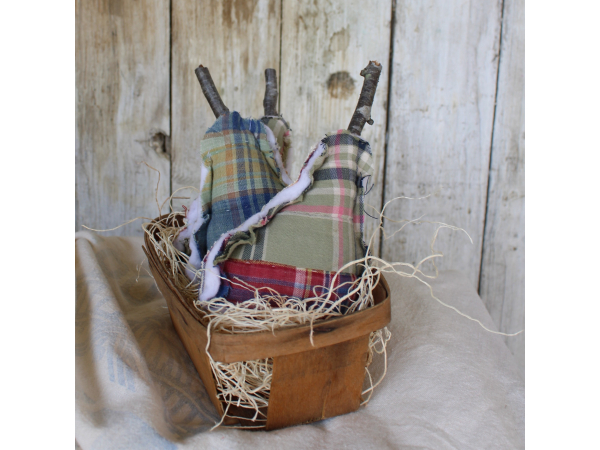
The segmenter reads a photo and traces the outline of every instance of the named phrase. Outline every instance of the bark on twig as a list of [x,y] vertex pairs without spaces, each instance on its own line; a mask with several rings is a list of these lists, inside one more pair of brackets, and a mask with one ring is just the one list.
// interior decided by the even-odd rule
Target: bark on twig
[[216,88],[208,69],[201,65],[194,70],[203,92],[216,118],[217,118],[229,112],[229,110],[224,104]]
[[277,107],[278,92],[277,85],[277,81],[276,70],[271,68],[265,69],[265,75],[266,85],[265,94],[263,102],[265,116],[278,116]]
[[364,77],[363,85],[357,106],[348,127],[348,130],[355,135],[361,135],[365,123],[373,124],[373,120],[371,118],[371,109],[380,75],[383,67],[376,61],[370,61],[367,67],[362,70],[360,75]]

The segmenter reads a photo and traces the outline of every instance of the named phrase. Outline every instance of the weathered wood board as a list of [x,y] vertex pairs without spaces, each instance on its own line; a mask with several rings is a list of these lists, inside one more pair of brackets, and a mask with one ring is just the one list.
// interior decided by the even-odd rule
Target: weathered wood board
[[[326,133],[347,128],[357,103],[363,81],[360,72],[372,59],[382,63],[383,68],[371,114],[374,121],[373,127],[367,124],[361,136],[369,141],[373,151],[375,170],[372,182],[374,186],[364,201],[380,211],[381,205],[388,84],[388,69],[391,21],[391,1],[338,1],[318,0],[310,3],[284,0],[282,8],[282,34],[280,111],[289,122],[293,130],[295,154],[292,173],[293,177],[298,174],[306,156],[310,150]],[[365,235],[369,237],[374,229],[374,220],[366,218]],[[379,254],[377,241],[372,253]],[[367,212],[373,213],[372,209],[367,208]]]
[[[199,157],[200,142],[207,128],[214,123],[215,118],[203,94],[194,72],[195,68],[201,64],[208,68],[225,105],[231,110],[236,110],[245,117],[260,118],[263,114],[263,100],[265,89],[264,71],[267,67],[279,69],[281,2],[277,0],[247,0],[223,2],[172,0],[172,95],[173,99],[172,122],[172,188],[174,193],[178,188],[189,186],[199,187],[201,161]],[[192,199],[174,200],[177,209],[182,203],[188,205],[197,195],[196,191],[186,190],[179,193]]]
[[[492,149],[489,194],[487,200],[487,215],[483,247],[480,295],[500,331],[512,333],[525,328],[525,237],[524,233],[525,191],[524,180],[525,176],[524,81],[525,72],[524,61],[524,0],[504,0],[504,9],[496,111]],[[523,370],[525,366],[525,335],[513,336],[504,339]]]
[[[438,267],[457,269],[467,273],[474,285],[478,285],[485,210],[496,85],[501,17],[500,2],[493,0],[475,1],[406,0],[397,2],[393,54],[393,73],[391,83],[390,119],[384,202],[399,196],[416,197],[431,195],[427,200],[397,200],[385,210],[390,219],[416,219],[425,214],[423,220],[442,221],[465,229],[475,242],[472,246],[464,233],[441,230],[436,247],[447,256],[438,261]],[[415,263],[429,254],[429,243],[435,230],[434,224],[408,225],[390,241],[384,241],[382,254],[386,260]],[[398,229],[398,225],[388,220],[385,227],[388,232]]]
[[[80,231],[82,224],[95,229],[112,228],[138,216],[155,217],[159,214],[155,199],[158,174],[140,163],[144,161],[161,172],[161,183],[158,190],[158,199],[163,200],[169,196],[170,161],[166,137],[170,134],[169,79],[169,2],[150,0],[129,2],[78,0],[76,4],[76,208],[75,228]],[[120,235],[141,235],[141,220],[104,234]]]
[[369,333],[366,335],[333,345],[294,354],[273,357],[273,378],[266,429],[271,430],[298,424],[316,421],[354,411],[360,407],[362,382],[365,377],[365,368],[368,356]]

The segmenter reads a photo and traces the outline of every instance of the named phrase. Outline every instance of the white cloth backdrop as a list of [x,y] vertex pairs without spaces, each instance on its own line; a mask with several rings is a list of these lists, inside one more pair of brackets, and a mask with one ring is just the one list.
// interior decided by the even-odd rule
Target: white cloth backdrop
[[[428,289],[414,280],[388,277],[393,297],[391,330],[392,336],[388,346],[388,373],[369,404],[356,412],[315,423],[270,432],[227,429],[209,430],[219,419],[189,358],[172,325],[165,302],[149,274],[141,247],[143,238],[103,237],[87,232],[77,232],[76,241],[76,447],[83,449],[159,449],[248,448],[281,449],[317,448],[382,449],[501,449],[524,448],[524,382],[513,357],[500,337],[487,332],[475,323],[438,304],[429,295]],[[493,323],[471,284],[461,272],[443,272],[433,284],[437,296],[494,329]],[[376,363],[375,376],[381,372],[381,359]],[[137,267],[145,261],[138,275]]]

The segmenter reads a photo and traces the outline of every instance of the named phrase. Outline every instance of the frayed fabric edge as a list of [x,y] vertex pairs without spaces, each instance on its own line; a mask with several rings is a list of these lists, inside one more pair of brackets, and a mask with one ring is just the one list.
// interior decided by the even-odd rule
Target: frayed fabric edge
[[324,152],[326,148],[324,143],[320,142],[315,149],[311,153],[306,162],[296,182],[286,187],[276,195],[262,208],[260,212],[252,216],[238,227],[222,235],[211,248],[203,260],[204,272],[199,298],[202,303],[213,298],[217,293],[221,284],[220,271],[219,267],[214,265],[215,259],[227,240],[239,232],[246,232],[253,226],[257,225],[262,220],[266,218],[272,209],[284,206],[296,200],[309,188],[313,181],[312,177],[313,167],[316,161]]
[[[196,199],[191,204],[189,209],[186,213],[186,217],[187,223],[185,228],[179,233],[174,242],[175,247],[180,251],[184,252],[185,247],[184,242],[187,238],[189,247],[191,251],[189,262],[192,267],[200,267],[202,263],[200,252],[194,240],[194,235],[200,228],[204,222],[202,208],[201,194],[208,175],[208,169],[202,162],[200,170],[201,172],[200,189],[200,193]],[[186,275],[191,281],[196,277],[196,271],[186,267]]]
[[275,135],[269,127],[265,125],[265,128],[267,136],[267,140],[273,152],[275,161],[280,171],[281,178],[282,182],[286,185],[291,185],[293,182],[289,175],[286,167],[283,162],[280,148],[277,142]]

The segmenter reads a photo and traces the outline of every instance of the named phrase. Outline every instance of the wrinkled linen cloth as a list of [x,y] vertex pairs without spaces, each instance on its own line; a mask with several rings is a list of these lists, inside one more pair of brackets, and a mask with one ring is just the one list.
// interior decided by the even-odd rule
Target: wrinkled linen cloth
[[[500,336],[492,334],[433,300],[427,288],[414,280],[388,275],[392,296],[391,339],[388,344],[388,368],[386,377],[376,389],[370,402],[355,412],[314,423],[269,432],[219,428],[211,432],[210,428],[219,420],[200,379],[173,327],[165,301],[148,273],[141,238],[104,237],[88,232],[78,232],[76,238],[76,446],[82,449],[242,449],[247,448],[280,449],[524,449],[524,382],[514,359]],[[439,298],[482,322],[491,329],[496,329],[482,302],[465,276],[459,272],[444,272],[431,284]],[[371,375],[377,380],[382,372],[382,357],[375,354]]]

